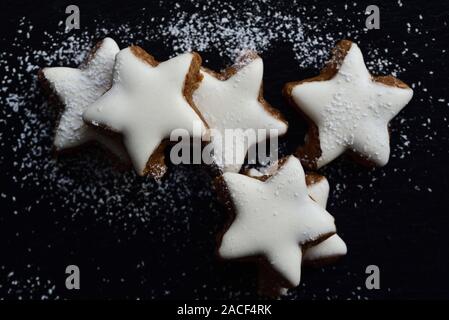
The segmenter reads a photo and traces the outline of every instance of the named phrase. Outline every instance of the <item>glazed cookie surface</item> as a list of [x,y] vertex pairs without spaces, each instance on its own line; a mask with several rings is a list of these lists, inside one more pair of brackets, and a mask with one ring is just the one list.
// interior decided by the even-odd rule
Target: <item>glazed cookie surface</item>
[[224,233],[219,250],[219,255],[225,259],[246,258],[262,256],[269,268],[282,279],[284,287],[295,287],[300,283],[302,256],[302,248],[325,239],[334,234],[336,230],[333,217],[323,208],[310,198],[306,184],[305,175],[299,160],[291,155],[270,178],[265,181],[240,174],[227,172],[222,176],[229,194],[235,214],[235,218],[228,230]]
[[78,68],[58,67],[49,67],[41,69],[39,75],[44,85],[48,87],[55,95],[64,108],[60,117],[56,130],[54,140],[54,147],[58,152],[79,147],[89,142],[96,141],[108,149],[121,159],[123,160],[127,159],[126,151],[119,139],[114,138],[103,133],[85,124],[82,118],[83,113],[87,108],[91,104],[99,98],[110,88],[112,81],[112,74],[116,54],[119,52],[119,48],[115,41],[110,38],[106,38],[99,42],[92,51],[83,65]]
[[[313,264],[321,264],[321,262],[330,261],[336,258],[343,256],[347,253],[347,247],[343,240],[336,234],[318,243],[308,247],[304,252],[303,261],[309,261]],[[330,188],[328,180],[323,176],[316,174],[306,174],[306,182],[309,196],[317,203],[324,208],[326,209]],[[256,169],[249,169],[246,175],[264,180],[265,180],[275,172],[269,169],[268,168],[266,174]]]
[[[211,129],[211,135],[214,153],[214,160],[223,172],[239,172],[247,154],[248,149],[255,144],[265,141],[269,137],[283,135],[287,130],[287,124],[282,118],[279,112],[273,108],[264,100],[262,92],[263,66],[263,60],[255,52],[248,52],[239,57],[235,64],[221,73],[216,73],[204,68],[201,71],[203,78],[198,88],[192,96],[196,106],[201,113]],[[234,129],[235,136],[230,142],[225,135],[225,129]],[[263,135],[257,133],[260,128],[266,130]]]
[[[307,248],[304,253],[303,259],[306,264],[319,265],[325,264],[333,261],[347,254],[347,247],[344,241],[336,233],[328,238],[314,245]],[[330,188],[328,180],[323,176],[315,174],[306,174],[306,179],[309,195],[311,198],[324,208],[326,208]]]
[[[191,137],[201,138],[205,128],[205,124],[195,110],[191,101],[192,92],[196,87],[200,79],[199,68],[202,60],[197,53],[186,53],[160,63],[138,46],[132,46],[122,50],[117,54],[114,69],[112,87],[98,100],[89,106],[84,113],[84,120],[90,124],[108,129],[121,134],[136,171],[140,175],[149,174],[156,178],[160,178],[166,171],[164,159],[164,150],[171,133],[174,129],[182,129],[187,131]],[[199,133],[194,130],[195,124],[201,128]]]
[[[336,234],[318,243],[308,246],[303,251],[302,263],[306,265],[320,266],[334,262],[347,253],[347,247],[344,241]],[[316,174],[306,174],[306,182],[309,196],[322,207],[326,209],[330,188],[328,180],[323,176]],[[282,287],[278,281],[278,277],[270,270],[263,265],[259,271],[259,293],[264,296],[268,296],[277,297],[283,295],[287,292],[287,288]],[[268,167],[266,175],[255,169],[251,169],[246,173],[250,176],[265,180],[275,172]]]
[[305,145],[299,149],[297,153],[305,166],[314,169],[319,168],[327,164],[347,151],[353,154],[365,164],[383,166],[388,162],[390,151],[388,124],[407,104],[413,96],[413,91],[406,84],[391,76],[381,77],[373,77],[366,68],[362,54],[358,46],[350,41],[344,40],[337,44],[333,58],[317,77],[297,82],[288,83],[284,88],[284,93],[289,101],[308,121],[310,126]]

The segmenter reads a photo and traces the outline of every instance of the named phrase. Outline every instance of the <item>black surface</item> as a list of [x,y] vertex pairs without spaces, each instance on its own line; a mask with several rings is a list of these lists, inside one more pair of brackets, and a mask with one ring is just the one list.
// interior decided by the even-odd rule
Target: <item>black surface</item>
[[[124,206],[118,211],[124,216],[128,215],[126,203],[131,202],[138,206],[149,199],[156,202],[143,223],[138,217],[123,219],[115,215],[104,219],[98,217],[107,214],[108,208],[103,205],[95,215],[88,198],[76,200],[88,204],[75,214],[66,208],[66,198],[71,198],[70,190],[47,193],[44,189],[55,182],[43,176],[41,186],[21,186],[19,182],[24,172],[17,172],[12,162],[20,160],[20,151],[12,150],[11,145],[20,133],[23,124],[11,116],[1,123],[1,191],[9,195],[0,199],[0,298],[42,298],[54,284],[50,298],[255,298],[255,274],[252,267],[230,263],[222,265],[214,257],[214,234],[220,230],[226,215],[210,189],[210,177],[199,167],[172,167],[162,190],[150,181],[146,186],[149,196],[138,193],[143,181],[130,173],[125,174],[136,183],[131,190],[123,190],[125,200],[116,205]],[[329,177],[332,189],[329,211],[336,216],[339,232],[348,244],[349,254],[334,266],[316,270],[304,270],[302,285],[287,297],[304,299],[349,298],[358,299],[449,298],[449,243],[447,236],[449,223],[448,196],[449,179],[448,124],[448,53],[441,50],[448,47],[449,3],[434,1],[404,1],[403,8],[396,2],[381,3],[381,29],[358,34],[357,41],[365,52],[373,48],[389,48],[388,55],[407,69],[398,76],[408,84],[421,82],[412,101],[401,114],[400,118],[407,119],[406,127],[398,120],[393,121],[392,149],[394,154],[386,168],[368,170],[343,160],[335,162],[323,171]],[[318,68],[300,69],[288,45],[280,43],[262,54],[265,62],[265,97],[285,114],[291,126],[283,144],[283,153],[288,155],[301,141],[306,126],[287,106],[280,94],[283,83],[312,76],[318,72]],[[60,29],[57,22],[65,18],[64,10],[69,1],[2,1],[0,13],[0,48],[16,55],[21,49],[12,46],[20,17],[24,16],[33,24],[35,31],[28,44],[37,48],[46,46],[42,32]],[[173,3],[129,1],[122,3],[115,1],[78,1],[82,14],[82,31],[94,29],[98,17],[107,19],[109,26],[123,23],[142,24],[137,8],[145,6],[151,14],[160,15],[173,8]],[[359,1],[357,9],[345,10],[343,4],[332,1],[304,1],[296,6],[317,6],[312,12],[320,14],[327,8],[355,23],[364,23],[359,13],[367,6]],[[79,185],[106,178],[76,165],[86,155],[78,155],[71,159],[63,158],[57,164]],[[64,268],[70,264],[77,264],[82,271],[81,290],[73,292],[64,288]],[[369,291],[364,286],[366,265],[377,264],[381,271],[381,289]],[[140,38],[139,43],[160,59],[168,57],[172,50],[161,42],[148,42]],[[215,51],[201,52],[211,68],[222,68],[225,63]],[[341,38],[351,37],[342,23],[334,23],[319,32],[343,33]],[[411,144],[404,158],[399,157],[400,135],[406,135]],[[401,53],[401,41],[406,41],[408,50],[420,54],[416,61]],[[110,165],[105,159],[91,151],[89,157],[100,166]],[[51,139],[42,138],[43,151],[50,158]],[[421,34],[406,32],[406,22],[419,27]],[[43,114],[44,122],[54,126],[53,115]],[[182,10],[195,11],[193,6],[183,3]],[[34,104],[45,101],[44,95],[39,93]],[[122,46],[128,44],[129,39],[116,39]],[[345,185],[343,191],[336,193],[340,185]],[[28,89],[17,83],[21,91]],[[445,103],[437,102],[444,97]]]

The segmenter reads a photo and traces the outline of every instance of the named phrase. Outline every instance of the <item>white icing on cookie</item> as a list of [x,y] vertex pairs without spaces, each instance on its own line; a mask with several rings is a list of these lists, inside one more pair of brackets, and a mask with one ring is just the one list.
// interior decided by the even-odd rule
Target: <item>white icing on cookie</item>
[[302,252],[301,247],[306,244],[319,239],[336,231],[333,217],[313,200],[309,197],[303,169],[298,159],[291,155],[274,175],[264,182],[244,175],[226,172],[223,177],[229,191],[234,206],[236,217],[229,229],[224,234],[219,251],[221,257],[227,259],[248,257],[260,255],[264,256],[270,264],[271,268],[284,278],[287,286],[292,287],[296,286],[300,283]]
[[390,152],[388,126],[389,121],[400,112],[411,99],[413,95],[412,89],[395,87],[374,81],[365,65],[361,51],[356,44],[352,44],[337,73],[332,79],[325,81],[304,82],[295,86],[291,93],[293,100],[301,109],[318,127],[320,146],[322,154],[317,160],[317,168],[321,167],[329,163],[347,150],[352,150],[379,166],[385,165],[388,161]]
[[[347,254],[347,248],[345,242],[336,234],[335,234],[315,245],[308,247],[303,254],[303,263],[318,264],[336,259]],[[281,283],[278,282],[275,274],[270,270],[264,266],[262,266],[259,271],[259,291],[262,295],[267,296],[278,297],[286,294],[288,289],[283,287]],[[321,206],[326,208],[330,188],[328,181],[324,176],[320,176],[319,178],[307,185],[309,196]],[[272,168],[266,167],[263,172],[253,168],[247,171],[247,174],[252,177],[262,177],[266,174],[269,175],[273,174]]]
[[86,108],[100,97],[110,88],[112,81],[112,72],[116,54],[120,51],[115,41],[110,38],[105,38],[90,58],[86,65],[81,66],[79,69],[63,67],[44,68],[42,71],[51,88],[57,95],[63,104],[64,108],[57,127],[54,140],[54,145],[57,151],[77,147],[91,141],[96,141],[100,143],[122,159],[126,159],[127,155],[121,143],[115,139],[96,130],[83,122],[82,115]]
[[327,179],[323,176],[320,176],[319,180],[315,181],[312,183],[307,185],[309,194],[309,196],[325,209],[327,205],[327,203],[328,197],[330,189],[329,183]]
[[263,177],[264,175],[264,173],[259,170],[258,170],[254,168],[250,168],[247,172],[247,175],[251,177]]
[[154,66],[135,55],[134,50],[130,47],[120,51],[116,57],[112,88],[108,91],[98,100],[87,108],[84,114],[84,120],[94,125],[102,126],[122,134],[124,142],[136,171],[139,175],[144,175],[148,160],[153,153],[164,139],[168,139],[173,129],[184,129],[193,137],[197,138],[198,133],[193,129],[195,124],[200,126],[203,132],[205,127],[202,121],[183,95],[183,89],[194,55],[189,53],[183,54]]
[[[303,255],[303,264],[321,265],[325,262],[327,263],[335,260],[347,254],[347,248],[345,243],[336,233],[325,240],[314,246],[308,248]],[[273,272],[264,266],[259,269],[259,293],[263,296],[269,296],[275,298],[288,294],[288,288],[282,286],[282,284]]]
[[[214,130],[211,131],[212,144],[214,144],[215,156],[215,162],[225,172],[239,172],[244,161],[248,150],[252,145],[266,140],[270,132],[263,136],[249,135],[244,135],[245,130],[252,130],[257,134],[257,129],[276,130],[272,132],[270,136],[278,136],[284,134],[287,129],[287,124],[270,113],[259,99],[263,75],[263,60],[257,56],[256,58],[243,60],[237,68],[237,72],[227,79],[222,80],[203,70],[203,79],[199,87],[193,94],[194,103],[211,129],[215,129],[219,134],[214,135]],[[224,141],[225,135],[225,129],[238,129],[234,142]]]
[[[346,255],[347,251],[347,247],[344,241],[336,234],[315,245],[307,248],[304,253],[303,259],[304,261],[315,262],[324,261],[330,259],[334,259]],[[309,196],[325,209],[326,207],[330,189],[328,181],[325,177],[322,177],[317,181],[308,185]]]
[[346,255],[347,251],[347,247],[344,241],[336,234],[323,241],[311,247],[306,250],[303,257],[304,261],[317,262],[324,261],[328,259],[335,259],[342,256]]
[[[347,253],[347,247],[343,240],[336,234],[315,245],[307,248],[304,253],[303,260],[306,261],[314,261],[330,259],[342,256]],[[328,181],[324,176],[320,176],[319,180],[307,185],[309,196],[321,206],[326,208],[330,187]],[[252,177],[260,177],[264,176],[264,173],[256,169],[252,168],[248,171],[248,175]],[[268,168],[268,174],[272,174]]]

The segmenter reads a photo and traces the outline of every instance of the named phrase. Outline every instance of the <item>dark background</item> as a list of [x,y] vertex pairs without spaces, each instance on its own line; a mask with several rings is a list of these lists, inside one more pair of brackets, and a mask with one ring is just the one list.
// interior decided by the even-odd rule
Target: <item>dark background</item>
[[[256,275],[254,266],[218,262],[215,258],[215,236],[222,228],[227,215],[211,190],[211,177],[199,166],[170,167],[168,175],[160,185],[126,171],[122,177],[111,168],[98,173],[93,169],[112,165],[100,152],[90,149],[80,154],[54,159],[51,152],[51,135],[38,136],[29,148],[39,147],[42,154],[39,168],[18,169],[17,162],[24,161],[27,148],[13,149],[27,120],[27,114],[2,112],[1,149],[0,204],[0,297],[8,299],[75,298],[157,298],[240,299],[257,297],[255,289]],[[348,244],[349,254],[335,265],[319,269],[304,269],[301,287],[292,290],[285,299],[410,299],[449,298],[448,193],[449,182],[448,117],[448,42],[449,3],[436,1],[403,1],[403,7],[397,2],[359,2],[355,8],[349,1],[349,10],[344,9],[343,2],[327,1],[304,1],[293,6],[305,6],[318,23],[327,8],[331,8],[334,13],[363,28],[365,16],[360,14],[368,4],[377,4],[381,11],[381,29],[358,33],[356,39],[364,52],[374,48],[388,48],[388,56],[406,69],[397,76],[407,83],[416,85],[414,99],[392,123],[392,156],[387,167],[370,170],[340,159],[321,171],[330,179],[331,189],[329,211],[335,216],[339,233]],[[71,1],[2,1],[0,13],[0,48],[10,54],[9,67],[23,68],[14,58],[22,49],[14,44],[20,17],[24,16],[34,27],[33,35],[26,45],[37,48],[50,48],[43,31],[62,30],[58,22],[65,19],[64,9]],[[290,124],[289,133],[282,143],[282,154],[289,154],[302,140],[306,126],[283,101],[280,91],[285,82],[314,76],[320,68],[300,68],[288,45],[280,43],[262,53],[265,63],[264,86],[266,99],[283,112]],[[164,15],[175,7],[172,2],[127,1],[75,1],[81,10],[81,32],[96,28],[98,18],[105,19],[109,27],[123,23],[142,24],[139,8],[146,7],[152,16]],[[81,291],[69,291],[64,287],[65,266],[75,264],[81,268]],[[161,60],[165,59],[173,52],[162,42],[136,38],[137,42]],[[381,289],[369,291],[365,287],[365,267],[372,264],[379,266],[381,273]],[[201,54],[211,68],[218,69],[230,62],[220,58],[216,48]],[[345,24],[336,22],[316,31],[352,38]],[[102,193],[122,194],[122,199],[99,204],[91,197],[79,195]],[[13,83],[19,93],[38,89],[30,86],[36,74],[34,70],[26,75],[30,80]],[[70,187],[60,185],[61,180],[47,174],[50,166],[57,166],[57,173],[71,178]],[[50,128],[55,125],[55,113],[43,110],[40,121]],[[44,94],[37,90],[28,103],[39,107],[45,100]],[[403,134],[409,142],[404,157],[398,147]],[[73,191],[97,183],[102,189],[79,193]],[[131,42],[107,32],[97,36],[111,35],[123,47]],[[181,3],[180,10],[195,13],[195,5]],[[140,207],[149,207],[144,216],[131,214]],[[419,28],[419,32],[407,32],[407,23]],[[277,2],[285,11],[293,4]],[[404,47],[419,55],[414,60]],[[32,177],[32,183],[22,177]]]

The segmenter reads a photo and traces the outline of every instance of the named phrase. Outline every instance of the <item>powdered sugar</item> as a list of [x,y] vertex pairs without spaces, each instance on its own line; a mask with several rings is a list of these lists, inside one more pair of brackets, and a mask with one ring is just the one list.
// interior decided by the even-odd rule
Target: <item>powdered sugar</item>
[[[1,202],[7,204],[13,216],[24,216],[25,221],[34,217],[43,203],[50,217],[42,215],[41,219],[54,220],[59,229],[67,233],[70,225],[87,215],[97,222],[123,232],[130,238],[138,234],[147,234],[148,247],[157,241],[181,256],[206,244],[192,241],[190,231],[192,220],[204,219],[209,223],[201,229],[212,244],[223,216],[211,188],[209,177],[197,168],[173,167],[166,180],[156,184],[153,180],[137,178],[134,173],[115,170],[111,160],[92,150],[56,159],[52,155],[52,145],[56,114],[53,106],[48,105],[36,80],[37,69],[47,66],[62,66],[77,67],[97,40],[110,35],[124,47],[132,43],[140,44],[151,53],[154,45],[164,45],[171,56],[191,49],[218,55],[225,65],[231,63],[241,50],[254,49],[262,55],[277,52],[279,47],[287,46],[292,52],[298,66],[318,71],[330,55],[330,50],[339,39],[349,37],[365,46],[367,66],[375,74],[392,74],[401,78],[401,73],[422,62],[421,53],[413,51],[408,43],[391,40],[391,48],[397,48],[407,61],[407,65],[399,65],[397,58],[386,49],[359,40],[365,33],[362,20],[349,21],[343,16],[339,17],[331,9],[320,11],[313,6],[303,6],[297,3],[279,4],[269,1],[255,3],[247,1],[241,6],[211,2],[193,5],[197,13],[192,15],[179,4],[162,15],[153,16],[150,9],[135,13],[135,21],[119,24],[102,19],[98,20],[94,29],[65,33],[62,20],[57,31],[37,31],[30,20],[22,18],[10,48],[5,47],[0,55],[0,161],[4,167],[3,181],[15,188],[1,191]],[[361,171],[338,163],[324,171],[331,184],[330,211],[335,212],[372,203],[379,204],[382,200],[378,194],[386,174],[378,171]],[[427,113],[417,119],[400,115],[391,127],[397,139],[392,143],[392,158],[409,159],[413,147],[428,148],[428,142],[437,137],[437,132]],[[214,258],[211,249],[202,267],[197,260],[190,262],[192,270],[202,270],[202,277],[211,274],[209,281],[192,285],[194,297],[204,297],[205,288],[221,297],[239,297],[251,295],[249,291],[225,286],[216,278],[217,266],[212,264]],[[420,104],[447,106],[447,100],[429,93],[426,84],[416,77],[413,89],[422,93]],[[5,296],[18,296],[20,291],[31,291],[27,282],[12,278],[3,282],[8,288]],[[34,297],[49,297],[48,289],[62,285],[26,276],[36,286]],[[369,191],[364,198],[348,199],[347,192],[355,188]],[[168,294],[163,289],[148,289],[147,296],[157,298]],[[179,280],[170,278],[163,281],[166,290],[172,290]],[[147,286],[147,269],[138,266],[138,273],[144,274],[142,282]],[[418,26],[404,24],[404,32],[415,33]],[[299,294],[312,291],[305,278]],[[196,272],[186,269],[186,273],[178,278],[186,281]],[[344,276],[331,282],[341,282],[343,277],[354,278],[360,276],[349,271]],[[410,127],[420,127],[421,136],[411,136]],[[350,298],[362,298],[365,293],[355,289]],[[174,234],[185,236],[185,242],[175,242]],[[2,271],[8,274],[12,270],[5,260]],[[344,26],[345,33],[332,30],[334,25]],[[361,12],[362,19],[364,8],[350,7],[346,10]],[[408,172],[408,168],[396,168],[397,174]],[[333,293],[323,290],[322,296],[335,297]],[[201,218],[196,216],[199,210],[209,213]],[[337,216],[340,226],[348,221]],[[419,185],[420,190],[428,190],[429,186]],[[37,45],[34,39],[45,39]],[[414,177],[410,177],[410,184],[415,184]],[[167,268],[162,257],[160,264]],[[11,285],[12,281],[17,281],[17,286]],[[431,41],[423,45],[433,46]],[[295,292],[290,297],[298,297]],[[288,121],[301,121],[293,118]]]

